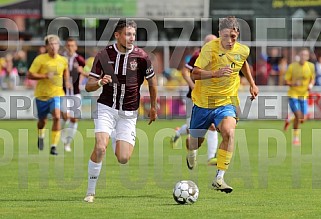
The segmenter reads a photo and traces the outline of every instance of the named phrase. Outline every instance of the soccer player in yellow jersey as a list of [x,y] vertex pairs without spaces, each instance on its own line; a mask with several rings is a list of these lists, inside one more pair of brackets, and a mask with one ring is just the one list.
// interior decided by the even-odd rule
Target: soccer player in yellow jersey
[[55,35],[49,35],[45,37],[45,42],[47,53],[38,55],[34,60],[28,72],[28,78],[32,80],[38,80],[34,95],[35,97],[38,115],[38,121],[37,125],[38,129],[38,146],[39,150],[43,150],[44,144],[45,127],[47,119],[47,115],[51,112],[53,121],[51,137],[51,145],[50,154],[57,155],[56,147],[60,138],[60,97],[65,95],[63,88],[63,78],[67,87],[70,88],[69,77],[69,72],[67,63],[67,59],[58,54],[60,43],[59,37]]
[[222,136],[222,141],[219,146],[217,154],[217,173],[212,185],[214,189],[228,193],[232,192],[233,188],[226,184],[223,178],[225,172],[228,168],[234,148],[234,131],[237,121],[236,109],[239,105],[238,90],[240,83],[239,71],[241,71],[247,79],[250,85],[250,94],[254,100],[258,93],[258,89],[251,75],[249,66],[246,60],[249,54],[249,48],[237,42],[239,34],[239,25],[235,17],[228,17],[220,20],[219,27],[219,38],[211,41],[203,46],[200,54],[195,64],[192,72],[192,76],[195,81],[195,86],[192,92],[193,105],[190,127],[190,145],[187,157],[187,164],[190,170],[196,166],[196,160],[197,150],[201,145],[204,140],[204,136],[209,126],[213,123]]
[[300,60],[289,65],[285,75],[285,79],[286,83],[290,88],[288,92],[289,100],[289,105],[295,117],[293,127],[294,131],[293,132],[294,136],[293,137],[293,145],[300,145],[299,132],[299,124],[304,122],[307,116],[307,107],[308,109],[307,99],[309,92],[312,88],[314,84],[315,80],[315,68],[314,63],[308,62],[309,58],[309,50],[306,48],[302,48],[299,53]]

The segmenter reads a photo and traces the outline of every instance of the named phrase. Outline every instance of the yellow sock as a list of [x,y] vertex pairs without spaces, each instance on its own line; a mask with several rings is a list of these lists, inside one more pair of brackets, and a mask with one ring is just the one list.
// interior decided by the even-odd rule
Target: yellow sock
[[40,138],[44,138],[45,136],[45,129],[38,129],[38,137]]
[[227,170],[233,154],[233,152],[230,152],[222,149],[218,149],[217,156],[217,168],[220,170]]
[[299,129],[294,129],[293,132],[293,134],[295,138],[299,137],[300,132]]
[[51,138],[52,136],[51,140],[52,144],[51,145],[57,146],[58,142],[59,144],[60,136],[60,130],[58,131],[52,131]]

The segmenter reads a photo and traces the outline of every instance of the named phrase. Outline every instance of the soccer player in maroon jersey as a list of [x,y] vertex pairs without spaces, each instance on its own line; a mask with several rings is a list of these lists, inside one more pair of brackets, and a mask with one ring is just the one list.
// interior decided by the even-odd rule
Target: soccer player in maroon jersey
[[149,124],[156,120],[157,115],[156,106],[156,98],[157,94],[156,77],[150,60],[146,52],[134,45],[136,34],[137,24],[133,21],[120,20],[116,25],[114,33],[116,43],[108,46],[97,54],[85,88],[87,92],[95,91],[102,86],[102,92],[97,102],[97,111],[94,119],[95,123],[95,146],[90,158],[88,165],[88,186],[85,201],[90,202],[94,201],[96,183],[100,173],[102,162],[111,133],[115,134],[116,143],[114,151],[119,163],[126,164],[129,160],[132,154],[134,148],[136,133],[136,129],[137,111],[139,106],[141,85],[145,79],[148,81],[151,104],[149,115],[150,119]]
[[77,130],[78,124],[78,117],[81,115],[75,115],[76,113],[75,109],[69,110],[70,107],[77,106],[77,111],[81,111],[81,96],[79,86],[80,76],[82,75],[88,77],[88,74],[84,72],[83,68],[85,65],[85,60],[82,56],[77,53],[78,46],[76,40],[72,38],[68,38],[66,41],[66,51],[62,54],[68,59],[68,66],[70,74],[70,82],[72,85],[71,89],[67,89],[64,85],[64,90],[66,95],[63,99],[61,109],[63,118],[61,122],[61,128],[62,130],[61,135],[61,139],[64,144],[65,151],[70,152],[71,150],[70,144]]

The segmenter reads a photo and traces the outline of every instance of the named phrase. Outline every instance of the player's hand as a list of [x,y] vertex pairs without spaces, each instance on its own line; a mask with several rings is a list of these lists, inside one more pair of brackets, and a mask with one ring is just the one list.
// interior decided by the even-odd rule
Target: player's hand
[[230,76],[233,71],[232,70],[229,66],[225,66],[216,71],[213,71],[212,76],[213,78],[217,78],[222,77]]
[[302,84],[303,83],[299,80],[296,81],[291,83],[291,86],[294,87],[301,86]]
[[104,75],[104,76],[100,81],[100,83],[102,86],[112,82],[112,79],[110,75]]
[[149,112],[148,116],[150,119],[148,125],[149,125],[156,120],[157,116],[157,112],[156,108],[151,108]]
[[53,78],[55,74],[54,72],[48,72],[47,75],[47,79],[53,79]]
[[255,85],[251,86],[250,87],[251,100],[252,102],[255,98],[256,100],[257,94],[258,96],[259,91],[258,87]]
[[68,81],[66,81],[65,84],[66,89],[72,89],[72,84]]

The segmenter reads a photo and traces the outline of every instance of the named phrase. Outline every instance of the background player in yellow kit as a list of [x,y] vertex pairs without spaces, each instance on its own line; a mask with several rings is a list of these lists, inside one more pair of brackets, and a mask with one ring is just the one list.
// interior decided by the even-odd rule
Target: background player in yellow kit
[[[286,83],[290,88],[288,92],[289,99],[289,103],[291,110],[294,114],[295,118],[294,117],[293,130],[294,128],[293,135],[294,133],[293,140],[293,145],[300,145],[299,132],[299,126],[300,122],[303,123],[306,118],[308,111],[308,107],[307,98],[309,94],[309,90],[311,90],[315,82],[315,67],[313,63],[309,62],[308,63],[310,51],[306,48],[302,48],[299,53],[300,60],[289,65],[285,75],[285,79]],[[290,124],[288,120],[286,122],[286,126]]]
[[50,153],[53,155],[57,155],[56,147],[60,138],[60,101],[60,97],[65,95],[63,88],[63,78],[67,87],[70,88],[68,67],[66,59],[58,54],[60,43],[59,37],[55,35],[49,35],[45,37],[45,42],[47,53],[38,55],[34,60],[28,72],[28,78],[34,80],[38,80],[34,95],[35,97],[38,115],[38,121],[37,125],[38,129],[38,146],[39,150],[43,150],[45,133],[44,127],[45,127],[47,120],[47,115],[51,112],[53,122],[52,126],[51,141],[51,146]]

